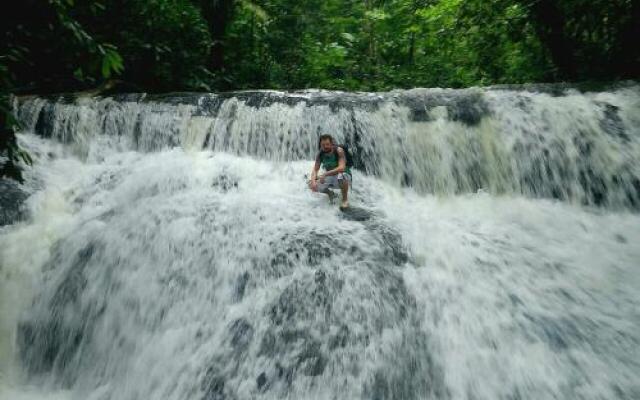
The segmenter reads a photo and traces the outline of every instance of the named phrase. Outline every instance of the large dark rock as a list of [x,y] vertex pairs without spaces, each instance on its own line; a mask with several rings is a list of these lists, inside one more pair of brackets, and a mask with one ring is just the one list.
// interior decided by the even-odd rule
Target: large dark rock
[[26,212],[24,202],[28,196],[28,194],[20,184],[14,180],[1,178],[0,181],[0,226],[9,225],[21,220],[26,217]]

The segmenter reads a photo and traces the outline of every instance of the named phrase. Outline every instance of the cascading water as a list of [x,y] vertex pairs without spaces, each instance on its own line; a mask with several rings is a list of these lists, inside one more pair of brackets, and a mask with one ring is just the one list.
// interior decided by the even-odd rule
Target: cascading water
[[[22,206],[2,215],[8,224],[0,232],[0,398],[120,399],[640,399],[640,161],[640,86],[630,84],[605,92],[582,93],[553,87],[548,91],[499,88],[456,90],[425,89],[371,94],[324,92],[245,92],[215,95],[122,96],[86,99],[21,99],[15,108],[25,128],[18,138],[36,159],[22,190],[12,189]],[[342,213],[322,196],[308,192],[305,182],[321,131],[349,144],[357,165],[351,201],[357,212]]]

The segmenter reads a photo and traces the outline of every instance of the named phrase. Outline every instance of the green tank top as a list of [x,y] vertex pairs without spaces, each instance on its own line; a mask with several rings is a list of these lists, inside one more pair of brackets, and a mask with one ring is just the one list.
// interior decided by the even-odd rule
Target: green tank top
[[[332,170],[338,167],[339,163],[339,159],[336,148],[333,149],[335,150],[330,153],[325,153],[320,151],[319,155],[319,159],[324,170],[327,171]],[[351,174],[349,166],[345,166],[345,173]]]

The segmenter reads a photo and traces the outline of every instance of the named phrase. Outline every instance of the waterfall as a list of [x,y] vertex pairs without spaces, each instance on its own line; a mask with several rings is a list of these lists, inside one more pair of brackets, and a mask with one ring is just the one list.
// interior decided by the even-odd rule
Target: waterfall
[[[640,87],[632,82],[603,92],[585,92],[562,87],[431,89],[371,93],[254,91],[216,94],[120,95],[100,98],[40,97],[18,99],[15,110],[23,126],[18,142],[34,156],[34,166],[26,169],[21,206],[10,213],[0,232],[0,390],[1,399],[388,399],[628,399],[640,397],[640,272],[640,161]],[[341,212],[321,194],[311,193],[306,186],[320,133],[329,133],[350,147],[355,163],[351,201],[355,212]]]
[[463,90],[421,89],[383,93],[352,94],[329,92],[245,92],[222,95],[127,96],[82,100],[27,100],[20,108],[20,116],[30,130],[75,146],[79,155],[88,156],[95,136],[112,141],[118,148],[149,152],[180,146],[186,149],[203,149],[278,161],[310,159],[317,150],[317,135],[328,132],[355,150],[356,167],[391,184],[409,186],[420,192],[447,195],[485,191],[495,194],[510,194],[566,200],[576,204],[638,209],[640,205],[640,165],[636,162],[640,149],[640,86],[628,85],[611,92],[583,93],[573,90],[544,92],[498,89],[471,89]]

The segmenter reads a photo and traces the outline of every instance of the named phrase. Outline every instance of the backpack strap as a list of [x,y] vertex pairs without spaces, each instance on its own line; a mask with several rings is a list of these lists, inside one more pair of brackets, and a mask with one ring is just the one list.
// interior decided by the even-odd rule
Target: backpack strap
[[337,149],[340,148],[343,150],[343,155],[345,158],[345,164],[346,162],[346,151],[343,149],[345,148],[340,145],[336,145],[334,146],[334,150],[339,161],[339,155]]

